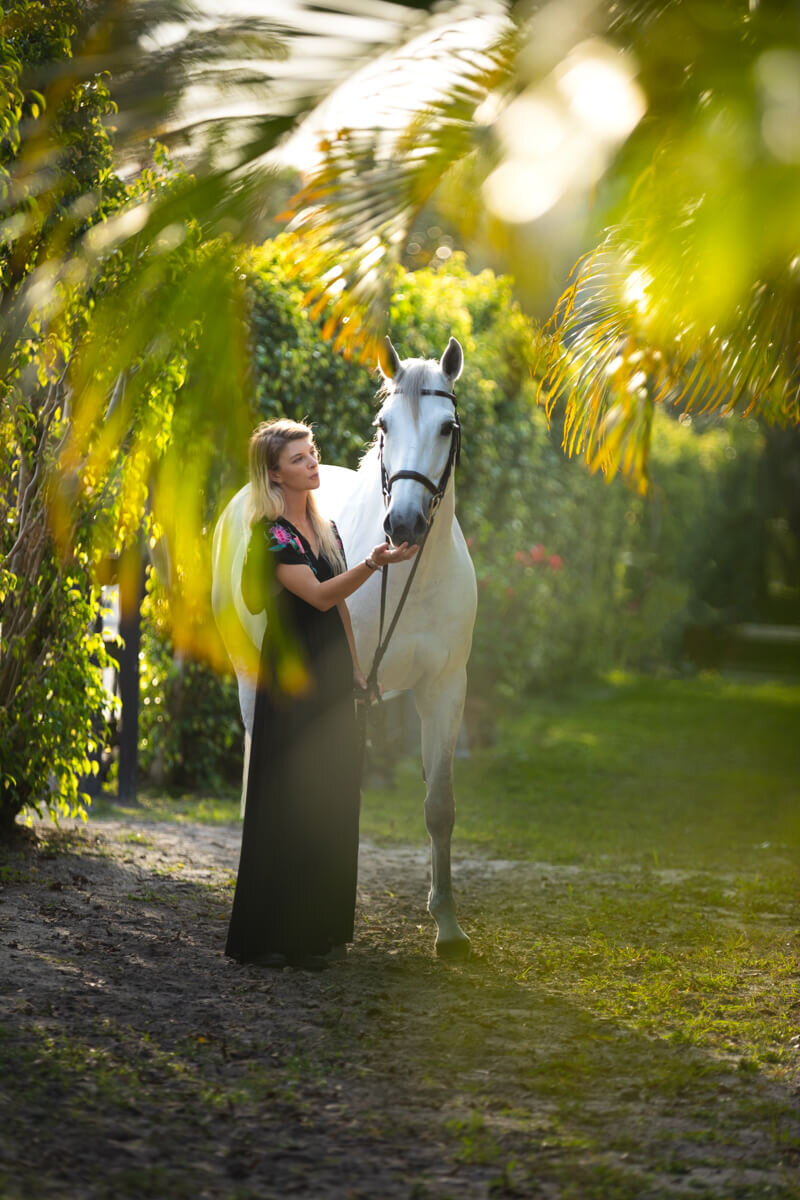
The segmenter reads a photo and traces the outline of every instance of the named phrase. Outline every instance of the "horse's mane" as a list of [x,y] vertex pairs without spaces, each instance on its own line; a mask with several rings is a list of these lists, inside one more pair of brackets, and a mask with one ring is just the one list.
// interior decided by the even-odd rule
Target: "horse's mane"
[[368,468],[372,459],[377,459],[378,453],[378,434],[377,431],[371,442],[367,447],[359,460],[358,467],[359,471],[365,468]]

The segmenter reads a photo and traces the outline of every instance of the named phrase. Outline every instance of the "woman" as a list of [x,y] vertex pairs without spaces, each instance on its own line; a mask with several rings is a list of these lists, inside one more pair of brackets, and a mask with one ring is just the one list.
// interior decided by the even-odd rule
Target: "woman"
[[249,441],[252,534],[242,574],[242,595],[253,614],[268,607],[303,658],[307,681],[300,694],[289,696],[275,685],[275,629],[268,629],[263,642],[252,739],[240,862],[226,953],[239,961],[272,966],[294,965],[320,970],[352,940],[356,888],[360,791],[360,756],[353,702],[353,686],[365,688],[345,599],[366,581],[377,567],[411,558],[417,547],[378,545],[364,561],[348,570],[336,526],[322,518],[312,494],[319,485],[318,458],[310,426],[283,419],[260,424]]

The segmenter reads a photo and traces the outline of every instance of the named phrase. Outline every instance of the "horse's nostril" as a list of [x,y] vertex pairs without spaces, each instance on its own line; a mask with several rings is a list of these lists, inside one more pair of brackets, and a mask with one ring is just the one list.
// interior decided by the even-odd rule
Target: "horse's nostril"
[[414,526],[414,533],[416,538],[421,538],[427,527],[427,523],[424,517],[420,514],[418,514],[415,519]]
[[388,517],[384,524],[386,531],[394,545],[398,546],[404,543],[413,541],[413,531],[411,527],[404,522],[399,520],[389,520]]

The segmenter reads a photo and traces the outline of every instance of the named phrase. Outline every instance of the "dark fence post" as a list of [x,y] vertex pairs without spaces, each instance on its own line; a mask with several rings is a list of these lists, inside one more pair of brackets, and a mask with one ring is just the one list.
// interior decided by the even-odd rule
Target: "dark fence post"
[[136,803],[137,782],[139,688],[140,610],[144,593],[145,573],[143,556],[139,544],[124,550],[119,563],[119,590],[120,608],[119,631],[123,643],[119,655],[119,684],[121,707],[118,772],[118,799],[120,803]]

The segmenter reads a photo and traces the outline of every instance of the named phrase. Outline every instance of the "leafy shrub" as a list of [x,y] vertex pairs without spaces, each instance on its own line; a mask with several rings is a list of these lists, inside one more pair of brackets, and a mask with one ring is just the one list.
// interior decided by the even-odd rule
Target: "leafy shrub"
[[[185,595],[187,616],[198,610],[195,559],[202,568],[199,504],[209,448],[233,459],[246,437],[239,435],[239,283],[228,238],[208,240],[188,209],[187,178],[154,146],[152,162],[126,184],[113,171],[112,119],[116,109],[107,72],[92,73],[92,54],[68,64],[76,39],[91,38],[91,7],[82,0],[18,1],[0,30],[0,68],[5,98],[0,149],[0,283],[3,291],[2,372],[0,379],[0,717],[0,837],[13,832],[16,815],[26,805],[55,812],[83,811],[82,777],[101,737],[105,699],[100,680],[105,653],[92,632],[98,609],[94,579],[112,576],[111,562],[137,556],[142,542],[171,531],[173,597]],[[157,219],[129,237],[124,222],[97,227],[126,206],[148,212],[153,198],[168,194],[175,202],[167,235]],[[197,318],[209,296],[215,304],[215,320],[202,327]]]
[[[452,332],[465,347],[465,371],[457,385],[464,435],[462,466],[457,478],[459,520],[469,540],[479,582],[479,608],[469,672],[472,697],[519,696],[532,689],[551,688],[615,665],[653,670],[676,659],[684,626],[710,610],[710,580],[735,574],[736,555],[752,557],[754,519],[756,527],[755,476],[760,440],[752,425],[729,429],[718,424],[679,424],[668,412],[657,412],[652,462],[653,489],[645,499],[630,491],[620,478],[609,484],[563,454],[557,417],[551,430],[536,400],[541,335],[514,302],[512,281],[486,271],[471,275],[461,255],[453,255],[442,268],[415,272],[400,279],[392,304],[392,334],[403,353],[436,354]],[[716,601],[742,616],[746,608],[743,580],[723,588]]]
[[[35,669],[21,670],[12,705],[0,706],[0,745],[2,749],[2,796],[0,800],[0,820],[4,837],[10,832],[17,813],[27,806],[42,816],[46,808],[54,816],[80,815],[85,819],[89,796],[81,790],[84,778],[97,772],[97,753],[105,741],[108,700],[103,685],[102,668],[111,665],[100,633],[94,632],[99,608],[98,594],[88,586],[83,564],[77,563],[71,572],[62,573],[58,564],[49,558],[43,562],[38,579],[27,591],[26,606],[30,612],[48,596],[46,616],[35,629],[35,642],[0,638],[0,652],[7,665],[23,666],[24,657],[33,656]],[[18,582],[9,572],[0,572],[0,603],[6,598],[6,589],[15,589]]]
[[[479,582],[479,614],[470,669],[473,691],[479,694],[499,690],[500,695],[520,696],[533,689],[548,689],[617,665],[649,672],[678,662],[684,629],[692,623],[746,618],[749,612],[753,547],[757,543],[758,513],[755,491],[761,438],[753,426],[730,431],[717,425],[698,432],[680,425],[665,412],[656,413],[652,457],[653,493],[645,498],[631,492],[619,478],[607,485],[601,477],[589,475],[581,462],[569,460],[542,435],[528,442],[530,493],[508,507],[508,518],[499,528],[486,516],[470,533]],[[708,582],[735,573],[738,562],[742,577],[713,594]],[[533,413],[534,425],[544,418]]]
[[[0,382],[0,820],[0,838],[12,835],[17,814],[27,805],[39,813],[84,815],[88,796],[81,790],[105,731],[102,669],[107,660],[101,637],[93,633],[98,613],[98,592],[91,584],[86,512],[68,532],[59,525],[51,474],[57,446],[65,436],[64,367],[86,330],[87,317],[79,302],[88,284],[65,277],[58,282],[58,303],[64,310],[62,329],[46,326],[47,301],[24,301],[26,320],[19,322],[19,298],[31,274],[47,257],[48,239],[66,244],[77,234],[74,215],[87,192],[91,193],[90,220],[99,221],[124,199],[124,187],[111,172],[111,141],[104,120],[115,111],[105,76],[53,90],[55,101],[45,120],[41,95],[28,88],[33,65],[61,63],[52,73],[70,78],[62,64],[69,56],[80,5],[74,0],[60,0],[45,14],[40,7],[21,3],[0,32],[0,69],[6,100],[1,120],[0,179],[4,230],[0,243],[0,281],[4,293],[3,370]],[[26,192],[34,160],[54,162],[56,153],[64,168],[62,188],[47,195]],[[14,242],[14,227],[22,215],[25,233]],[[15,170],[27,152],[27,170]],[[91,281],[97,287],[102,267]]]
[[343,358],[321,335],[320,327],[304,305],[302,288],[292,277],[291,242],[280,238],[252,251],[243,266],[248,291],[254,422],[283,416],[312,423],[324,459],[338,465],[356,467],[368,436],[377,384],[367,368]]

